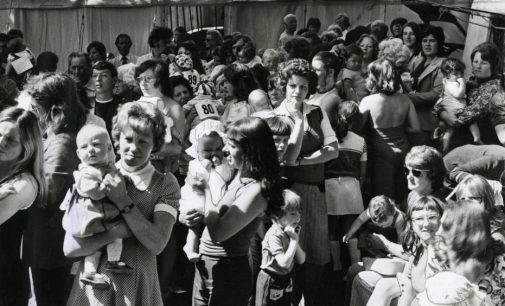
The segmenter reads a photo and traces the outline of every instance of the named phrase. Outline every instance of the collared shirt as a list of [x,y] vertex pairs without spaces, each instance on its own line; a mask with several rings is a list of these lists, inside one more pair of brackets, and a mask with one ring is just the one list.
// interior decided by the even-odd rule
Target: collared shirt
[[[323,133],[323,144],[326,145],[338,141],[334,131],[331,126],[329,119],[326,113],[323,110],[322,115],[323,117],[321,121],[321,129]],[[286,99],[273,111],[278,115],[282,115],[291,117],[291,114],[287,108],[286,103]],[[319,106],[307,104],[306,102],[303,102],[302,113],[306,119],[311,110]],[[309,124],[307,120],[304,120],[304,129],[306,132],[309,128]],[[295,139],[290,139],[290,143],[295,142],[297,135],[290,135]]]
[[[122,65],[131,63],[135,64],[137,62],[138,58],[139,57],[130,53],[125,56],[119,54],[108,62],[111,62],[116,68]],[[125,61],[123,61],[123,58],[125,58]]]

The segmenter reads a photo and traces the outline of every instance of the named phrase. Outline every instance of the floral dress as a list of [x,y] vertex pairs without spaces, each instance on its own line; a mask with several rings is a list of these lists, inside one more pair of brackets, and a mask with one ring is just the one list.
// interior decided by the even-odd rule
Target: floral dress
[[478,283],[479,289],[487,294],[486,301],[486,305],[505,305],[505,254],[500,254],[495,257],[493,265],[493,270],[486,274]]

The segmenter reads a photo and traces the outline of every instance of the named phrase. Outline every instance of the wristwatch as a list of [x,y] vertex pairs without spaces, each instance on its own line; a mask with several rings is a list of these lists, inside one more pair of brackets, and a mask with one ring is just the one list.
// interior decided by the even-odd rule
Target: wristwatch
[[120,210],[120,213],[123,214],[128,213],[133,209],[134,205],[132,202],[131,204],[127,206]]

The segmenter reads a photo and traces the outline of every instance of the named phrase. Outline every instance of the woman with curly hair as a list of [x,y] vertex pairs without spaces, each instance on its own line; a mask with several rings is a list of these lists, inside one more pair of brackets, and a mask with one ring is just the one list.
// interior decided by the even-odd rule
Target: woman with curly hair
[[248,96],[254,89],[258,89],[259,85],[254,77],[252,70],[246,65],[238,63],[233,63],[225,68],[223,76],[224,78],[221,91],[223,102],[225,101],[225,108],[220,120],[226,125],[251,115],[254,111],[253,107],[248,102]]
[[324,264],[330,261],[328,229],[328,215],[325,201],[324,184],[324,163],[338,157],[338,142],[327,115],[319,106],[308,104],[305,100],[309,94],[315,92],[318,78],[306,60],[300,59],[289,60],[280,70],[280,83],[286,87],[286,99],[273,111],[279,115],[288,116],[294,122],[287,150],[285,154],[286,165],[284,175],[288,180],[292,189],[302,198],[300,244],[306,252],[306,262],[296,268],[295,298],[299,301],[303,292],[306,305],[314,305],[319,294]]
[[393,199],[398,203],[404,200],[407,195],[406,182],[405,177],[401,171],[405,155],[410,146],[406,136],[406,132],[414,133],[421,131],[414,106],[407,96],[398,92],[400,86],[398,80],[395,76],[395,66],[388,59],[380,59],[370,64],[367,82],[367,88],[372,94],[362,99],[360,106],[360,111],[363,115],[364,122],[370,125],[366,134],[370,150],[372,186],[373,186],[372,195],[385,195]]
[[203,219],[206,226],[201,238],[200,247],[201,260],[196,263],[196,270],[193,291],[193,305],[203,305],[236,306],[247,305],[252,288],[252,277],[248,257],[251,239],[256,231],[262,219],[264,212],[278,212],[282,203],[282,195],[279,164],[271,130],[263,120],[255,117],[249,117],[234,122],[228,127],[226,144],[224,150],[228,157],[228,162],[235,170],[235,174],[219,202],[214,203],[208,186],[202,187],[202,192],[205,196],[205,215],[193,210],[182,213],[180,217],[181,222],[190,227],[198,223]]

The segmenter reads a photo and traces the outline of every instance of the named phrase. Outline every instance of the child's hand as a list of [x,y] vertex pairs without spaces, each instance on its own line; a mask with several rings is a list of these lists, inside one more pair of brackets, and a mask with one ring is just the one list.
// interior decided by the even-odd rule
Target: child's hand
[[295,227],[289,225],[284,228],[284,232],[288,235],[289,238],[293,240],[298,241],[299,237],[298,233],[296,231]]
[[348,233],[346,233],[343,237],[342,242],[347,244],[351,238],[352,236],[352,234]]

